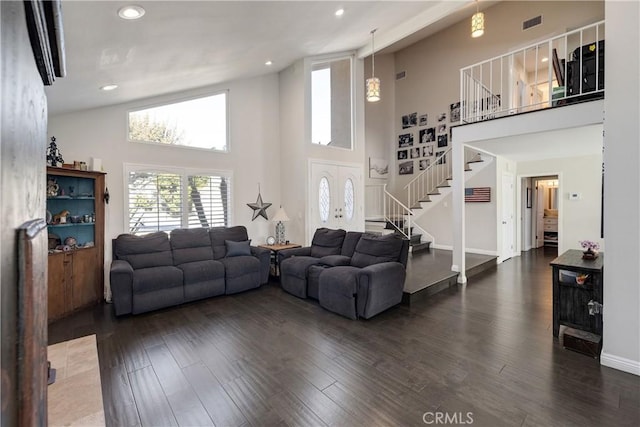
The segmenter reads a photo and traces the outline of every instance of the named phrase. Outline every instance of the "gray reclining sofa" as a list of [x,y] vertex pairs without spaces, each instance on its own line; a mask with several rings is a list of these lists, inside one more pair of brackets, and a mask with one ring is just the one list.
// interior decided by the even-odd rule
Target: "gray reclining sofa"
[[170,236],[161,231],[142,236],[123,234],[113,240],[113,259],[110,271],[111,288],[116,315],[137,314],[200,299],[225,294],[231,294],[255,288],[269,281],[270,250],[251,246],[245,226],[226,227],[177,229],[171,231]]
[[353,319],[360,317],[367,319],[401,302],[406,272],[409,242],[393,234],[380,236],[357,232],[320,228],[315,232],[311,246],[307,247],[280,251],[279,256],[281,286],[287,292],[301,298],[311,297],[319,300],[321,307]]

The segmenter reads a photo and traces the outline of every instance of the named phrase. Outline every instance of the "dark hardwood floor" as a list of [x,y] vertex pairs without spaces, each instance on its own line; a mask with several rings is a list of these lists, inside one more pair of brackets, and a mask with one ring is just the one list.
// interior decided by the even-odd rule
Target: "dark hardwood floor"
[[552,335],[551,254],[537,249],[499,265],[497,269],[477,275],[465,288],[447,290],[418,303],[400,305],[367,321],[352,321],[323,310],[315,301],[299,299],[283,292],[276,284],[233,296],[224,296],[143,315],[115,319],[109,304],[80,312],[50,326],[49,341],[53,343],[93,333],[97,335],[106,421],[108,426],[167,426],[171,425],[262,426],[267,425],[396,426],[433,424],[438,412],[460,421],[480,426],[548,425],[561,426],[640,426],[640,377],[603,367],[595,359],[564,349]]

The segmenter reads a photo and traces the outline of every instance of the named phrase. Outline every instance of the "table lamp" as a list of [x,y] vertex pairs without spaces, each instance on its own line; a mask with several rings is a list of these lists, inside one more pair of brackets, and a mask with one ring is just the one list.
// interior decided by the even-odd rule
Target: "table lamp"
[[272,220],[277,222],[276,227],[276,238],[277,244],[284,244],[286,240],[285,239],[285,227],[283,223],[290,220],[286,213],[282,207],[280,207],[275,214]]

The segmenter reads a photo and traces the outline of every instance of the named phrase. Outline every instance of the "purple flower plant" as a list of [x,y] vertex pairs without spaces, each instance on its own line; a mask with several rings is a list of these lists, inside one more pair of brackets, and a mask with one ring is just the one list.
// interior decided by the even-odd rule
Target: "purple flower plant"
[[591,241],[587,240],[582,240],[584,241],[579,241],[580,244],[583,249],[590,251],[595,251],[599,250],[600,247],[598,243],[596,242]]

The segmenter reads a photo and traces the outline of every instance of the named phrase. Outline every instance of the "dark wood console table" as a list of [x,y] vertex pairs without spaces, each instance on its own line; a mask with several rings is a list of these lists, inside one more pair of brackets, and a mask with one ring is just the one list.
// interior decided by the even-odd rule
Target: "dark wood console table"
[[[589,315],[589,302],[603,304],[603,272],[604,254],[600,253],[597,259],[591,260],[582,259],[582,250],[568,250],[551,262],[553,273],[553,335],[558,338],[560,325],[563,325],[589,332],[602,336],[602,313]],[[581,275],[588,275],[583,284],[579,284],[576,278]]]

